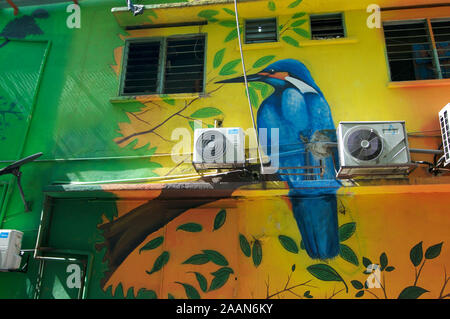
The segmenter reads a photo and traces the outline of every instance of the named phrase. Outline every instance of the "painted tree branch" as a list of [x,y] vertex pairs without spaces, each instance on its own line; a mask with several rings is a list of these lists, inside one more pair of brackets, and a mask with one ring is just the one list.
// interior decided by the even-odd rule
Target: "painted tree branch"
[[344,289],[344,288],[336,292],[335,293],[335,289],[334,287],[333,292],[331,296],[327,299],[332,299],[337,295],[346,289]]
[[[174,117],[179,115],[188,108],[188,107],[201,98],[200,95],[192,100],[188,103],[185,103],[185,106],[165,119],[163,121],[152,128],[148,130],[143,131],[134,133],[122,138],[115,143],[119,144],[123,144],[122,143],[127,141],[132,138],[142,135],[144,135],[152,133],[157,129],[165,124]],[[213,93],[220,89],[225,85],[223,84],[217,88],[208,93],[208,95]]]
[[309,280],[303,283],[299,284],[298,284],[288,288],[284,288],[284,289],[269,296],[265,299],[270,299],[281,294],[281,293],[288,292],[292,292],[289,290],[302,286],[314,287],[307,284],[313,280]]
[[448,294],[444,295],[444,293],[446,286],[450,279],[450,275],[448,278],[447,276],[445,266],[444,269],[444,283],[442,288],[440,292],[439,299],[444,299],[450,297],[450,294]]
[[242,178],[241,173],[232,173],[222,178],[222,183],[212,183],[213,176],[187,184],[166,184],[158,197],[132,210],[119,218],[108,223],[103,224],[97,227],[102,231],[104,242],[96,245],[96,249],[99,251],[106,248],[105,256],[103,260],[108,262],[109,268],[101,282],[103,288],[109,279],[130,253],[134,251],[145,239],[149,235],[157,231],[166,225],[178,216],[191,209],[225,198],[229,198],[234,191],[241,186],[248,185],[256,183],[249,178],[247,180]]

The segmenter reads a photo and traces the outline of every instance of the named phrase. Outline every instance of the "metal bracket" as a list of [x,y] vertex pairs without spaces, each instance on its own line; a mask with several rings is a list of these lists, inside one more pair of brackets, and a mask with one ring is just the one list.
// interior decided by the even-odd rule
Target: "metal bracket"
[[21,185],[21,177],[22,173],[20,172],[19,168],[15,168],[11,173],[12,175],[16,176],[17,180],[17,184],[19,189],[22,200],[25,207],[25,212],[30,212],[30,209],[28,204],[26,201],[22,186]]
[[134,16],[138,15],[143,14],[144,10],[144,5],[134,5],[132,2],[132,0],[127,0],[127,4],[128,10],[132,12]]

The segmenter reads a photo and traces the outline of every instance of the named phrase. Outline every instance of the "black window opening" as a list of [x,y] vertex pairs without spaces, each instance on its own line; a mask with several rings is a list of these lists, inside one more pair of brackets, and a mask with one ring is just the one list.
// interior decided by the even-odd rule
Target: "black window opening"
[[391,81],[408,81],[438,79],[449,78],[450,74],[449,64],[450,54],[450,25],[449,21],[441,20],[431,21],[426,20],[417,20],[394,22],[388,22],[384,24],[384,31],[387,51],[387,55],[391,74]]
[[434,37],[436,49],[436,55],[439,62],[440,72],[443,78],[450,78],[450,19],[446,20],[431,20],[432,29]]
[[124,65],[124,72],[121,90],[121,95],[138,95],[161,94],[188,93],[194,93],[203,92],[204,86],[205,39],[205,36],[191,36],[187,37],[172,37],[156,40],[152,39],[144,41],[142,40],[135,41],[131,40],[127,42],[126,55]]
[[321,15],[311,15],[310,17],[311,35],[311,39],[316,40],[343,38],[345,37],[345,30],[343,16],[342,12],[337,14]]
[[248,44],[257,43],[274,42],[278,42],[278,37],[277,22],[276,18],[268,18],[270,19],[246,20],[245,23],[245,43]]

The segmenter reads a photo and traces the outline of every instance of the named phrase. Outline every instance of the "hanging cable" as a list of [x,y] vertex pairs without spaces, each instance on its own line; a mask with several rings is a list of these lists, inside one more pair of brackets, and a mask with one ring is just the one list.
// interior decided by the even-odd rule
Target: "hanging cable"
[[261,170],[261,174],[264,174],[264,169],[261,149],[259,139],[259,134],[256,125],[255,119],[251,102],[250,97],[247,78],[244,58],[241,39],[240,30],[239,18],[237,4],[237,0],[234,0],[235,14],[236,19],[237,33],[240,52],[243,72],[244,80],[249,107],[252,120],[253,127],[256,133],[258,153],[259,161],[260,159]]

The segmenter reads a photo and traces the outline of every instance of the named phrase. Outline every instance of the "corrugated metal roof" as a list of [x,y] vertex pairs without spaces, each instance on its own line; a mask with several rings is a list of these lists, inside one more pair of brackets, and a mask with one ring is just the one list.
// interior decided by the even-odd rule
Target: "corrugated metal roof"
[[[157,9],[178,8],[187,7],[204,6],[208,5],[225,4],[232,3],[235,1],[233,0],[193,0],[195,1],[184,2],[157,4],[146,5],[145,4],[144,9]],[[124,7],[118,7],[112,8],[112,12],[117,12],[128,11],[128,9],[125,5]],[[241,0],[238,2],[246,2],[259,1],[261,0]]]

